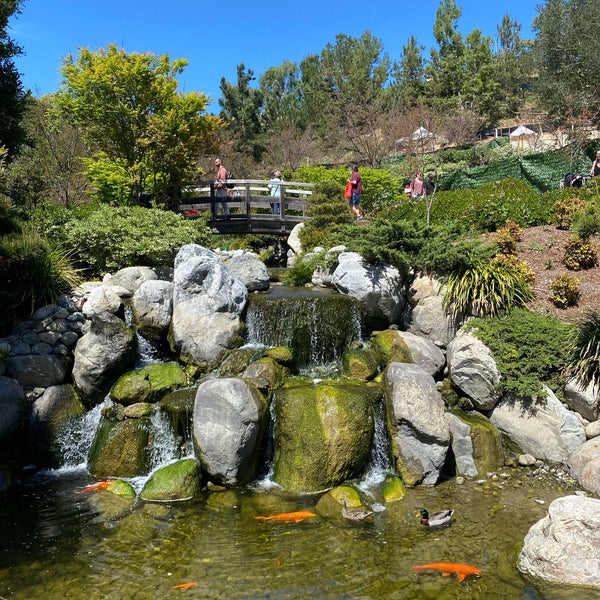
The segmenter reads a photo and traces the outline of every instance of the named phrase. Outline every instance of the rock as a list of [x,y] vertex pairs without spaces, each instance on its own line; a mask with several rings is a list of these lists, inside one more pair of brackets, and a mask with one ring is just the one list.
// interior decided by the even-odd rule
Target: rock
[[126,406],[139,402],[154,403],[159,401],[168,393],[184,387],[188,384],[188,378],[184,370],[176,362],[161,363],[153,363],[139,369],[122,374],[112,387],[110,393],[112,399]]
[[533,455],[529,454],[521,454],[518,458],[518,464],[521,466],[533,466],[536,464],[537,460]]
[[589,439],[600,436],[600,421],[595,421],[590,423],[585,426],[585,430],[586,438]]
[[89,319],[98,314],[105,312],[122,316],[123,306],[121,298],[110,285],[100,285],[92,289],[83,305],[82,310],[85,317]]
[[486,411],[491,410],[496,404],[500,397],[498,385],[501,377],[495,361],[488,347],[474,335],[461,330],[449,344],[447,350],[447,361],[450,377],[454,386],[471,399],[476,408]]
[[303,250],[299,235],[300,231],[304,227],[304,223],[298,223],[292,230],[287,240],[287,244],[293,254],[297,256],[302,254]]
[[569,455],[585,442],[585,432],[582,424],[575,414],[564,407],[548,387],[544,387],[546,397],[537,399],[522,398],[509,394],[505,395],[492,411],[490,421],[520,447],[522,451],[542,460],[556,463],[567,462]]
[[387,475],[382,486],[382,494],[383,498],[386,503],[395,502],[404,498],[407,490],[401,479],[395,475]]
[[155,271],[149,267],[141,266],[133,266],[124,268],[111,275],[105,276],[103,283],[111,286],[124,288],[129,297],[133,296],[135,292],[144,281],[155,279],[158,277]]
[[405,303],[403,292],[404,283],[399,272],[396,268],[387,265],[381,266],[368,265],[359,254],[352,252],[342,252],[338,258],[339,263],[332,276],[332,284],[339,292],[355,298],[364,304],[364,314],[365,322],[368,328],[386,328],[389,324],[399,322]]
[[349,348],[344,353],[342,359],[343,371],[349,377],[366,381],[374,379],[378,373],[381,365],[380,360],[380,354],[375,350],[371,348]]
[[384,373],[384,382],[389,424],[396,467],[406,485],[415,485],[419,483],[432,485],[437,483],[445,461],[450,441],[450,432],[444,417],[444,404],[433,378],[421,366],[404,363],[390,363]]
[[23,388],[47,387],[60,384],[65,383],[67,376],[67,361],[59,356],[51,354],[28,354],[24,355],[11,356],[5,360],[6,370],[7,375],[16,379]]
[[280,387],[288,374],[276,361],[269,357],[263,357],[249,364],[241,375],[242,379],[249,381],[255,385],[260,391],[265,392]]
[[4,376],[0,376],[0,442],[6,442],[12,436],[22,430],[23,418],[25,414],[25,395],[23,389],[17,380]]
[[445,348],[455,336],[456,328],[444,305],[442,296],[430,296],[420,299],[416,306],[409,306],[402,317],[402,322],[406,330],[418,336],[422,336],[428,339],[437,346]]
[[532,526],[525,538],[523,548],[519,554],[518,567],[524,573],[548,581],[565,584],[600,587],[600,500],[572,495],[556,499],[549,506],[548,515]]
[[195,459],[183,459],[158,469],[146,482],[140,494],[141,500],[157,502],[166,502],[188,500],[194,497],[202,487],[202,475],[200,465]]
[[372,338],[373,344],[382,355],[385,366],[393,362],[406,363],[414,363],[413,358],[409,348],[404,338],[397,329],[387,329],[382,331],[374,332]]
[[583,388],[578,380],[572,379],[567,382],[564,390],[565,400],[570,409],[576,412],[589,421],[597,421],[600,409],[598,394],[598,387],[591,382],[587,387]]
[[276,391],[274,403],[275,419],[273,480],[292,493],[308,493],[328,489],[360,475],[368,462],[374,433],[373,405],[380,393],[376,387],[368,384],[344,384],[337,382],[306,383],[302,382],[292,382]]
[[144,281],[135,292],[132,298],[131,307],[134,320],[140,334],[149,339],[157,342],[166,339],[168,332],[173,310],[173,283],[157,279]]
[[198,387],[195,400],[193,422],[193,437],[198,457],[211,482],[228,486],[237,486],[246,484],[256,478],[260,464],[260,452],[264,434],[266,430],[268,414],[266,401],[253,385],[238,378],[208,379]]
[[133,365],[135,360],[136,338],[134,330],[126,325],[121,319],[109,313],[102,313],[92,318],[89,331],[80,339],[75,348],[73,372],[73,379],[76,387],[91,406],[101,403],[118,377]]
[[600,497],[600,437],[596,437],[587,441],[574,451],[570,456],[567,463],[569,467],[569,471],[571,476],[576,479],[583,489]]
[[268,270],[265,264],[254,254],[246,252],[240,255],[235,255],[230,259],[225,261],[225,264],[231,271],[246,287],[249,292],[267,290],[270,286],[270,278]]
[[411,332],[397,331],[398,335],[402,338],[409,350],[412,358],[412,362],[419,365],[427,372],[434,377],[438,376],[444,368],[446,364],[446,357],[439,347],[426,337],[418,336]]

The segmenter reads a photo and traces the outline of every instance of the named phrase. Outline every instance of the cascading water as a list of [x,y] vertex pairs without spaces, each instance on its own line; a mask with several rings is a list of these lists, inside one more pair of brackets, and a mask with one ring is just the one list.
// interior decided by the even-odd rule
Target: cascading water
[[248,343],[270,347],[283,345],[291,348],[296,368],[326,364],[340,359],[344,351],[352,342],[360,339],[362,331],[362,305],[360,301],[328,290],[288,288],[279,286],[271,288],[270,293],[250,295],[246,319]]

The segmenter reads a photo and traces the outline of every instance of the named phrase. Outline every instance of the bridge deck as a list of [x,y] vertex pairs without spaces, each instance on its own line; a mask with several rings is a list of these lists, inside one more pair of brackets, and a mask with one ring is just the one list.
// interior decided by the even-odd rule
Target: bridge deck
[[[270,196],[267,180],[228,180],[236,186],[228,190],[227,202],[230,212],[228,216],[223,214],[221,204],[222,198],[215,195],[215,181],[199,182],[183,188],[178,210],[191,219],[208,214],[208,225],[220,233],[254,233],[288,235],[296,225],[304,220],[307,206],[307,198],[311,195],[313,184],[298,182],[280,182],[280,196]],[[280,203],[280,214],[273,214],[273,203]]]

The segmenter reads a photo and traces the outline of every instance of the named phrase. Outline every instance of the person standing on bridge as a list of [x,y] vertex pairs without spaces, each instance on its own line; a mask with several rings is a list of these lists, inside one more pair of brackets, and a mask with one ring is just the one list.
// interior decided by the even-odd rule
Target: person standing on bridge
[[215,195],[220,201],[221,206],[223,210],[223,214],[228,217],[230,213],[228,203],[226,199],[228,195],[228,189],[226,183],[228,173],[222,162],[221,158],[215,158],[215,165],[217,169],[215,188],[216,190]]
[[282,181],[282,174],[280,170],[276,170],[273,175],[268,186],[270,193],[271,197],[276,198],[280,201],[271,203],[273,214],[276,215],[280,214],[281,187],[280,183],[276,183]]

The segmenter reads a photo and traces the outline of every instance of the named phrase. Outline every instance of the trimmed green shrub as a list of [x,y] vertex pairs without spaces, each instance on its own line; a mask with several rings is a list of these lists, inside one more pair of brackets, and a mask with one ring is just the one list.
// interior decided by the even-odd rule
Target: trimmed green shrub
[[563,274],[554,279],[550,284],[550,289],[552,293],[552,300],[554,304],[560,308],[565,308],[577,305],[580,295],[580,279],[570,274]]
[[572,327],[554,318],[531,312],[524,308],[514,308],[501,316],[489,319],[472,319],[464,326],[490,348],[501,375],[500,385],[503,391],[515,393],[524,396],[534,396],[541,393],[543,382],[556,393],[561,396],[564,381],[561,367],[566,364]]
[[565,250],[562,262],[568,269],[576,271],[588,269],[594,267],[598,264],[598,258],[596,249],[593,243],[585,239],[580,238],[577,236],[573,236],[566,242],[564,250]]

